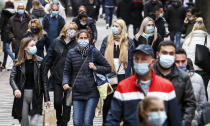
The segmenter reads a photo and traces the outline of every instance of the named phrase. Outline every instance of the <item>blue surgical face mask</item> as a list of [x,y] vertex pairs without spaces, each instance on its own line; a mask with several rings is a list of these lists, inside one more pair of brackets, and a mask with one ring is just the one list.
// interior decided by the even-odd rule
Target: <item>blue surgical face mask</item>
[[119,33],[120,33],[118,28],[114,27],[111,28],[113,34],[115,35],[119,35]]
[[194,19],[191,17],[189,17],[188,20],[191,21]]
[[88,23],[81,21],[80,24],[84,26]]
[[18,11],[17,9],[17,13],[20,15],[23,15],[24,14],[24,10],[20,9]]
[[134,69],[136,73],[140,75],[144,75],[148,73],[149,71],[149,64],[147,63],[138,63],[134,62]]
[[161,67],[165,68],[166,69],[170,68],[174,63],[175,59],[175,57],[170,55],[160,55],[159,64],[160,62]]
[[88,46],[89,44],[89,40],[88,39],[84,40],[83,39],[79,39],[78,42],[79,46],[84,48]]
[[154,26],[147,26],[146,28],[146,32],[149,34],[154,33]]
[[184,71],[188,70],[187,69],[186,65],[182,65],[184,66],[180,66],[179,68]]
[[162,112],[152,112],[148,113],[148,121],[151,126],[162,126],[166,120],[167,118],[167,117],[166,113],[161,111]]
[[31,55],[35,55],[37,52],[37,47],[35,46],[31,47],[29,47],[28,53]]
[[57,16],[59,12],[57,11],[52,11],[52,15],[53,17]]

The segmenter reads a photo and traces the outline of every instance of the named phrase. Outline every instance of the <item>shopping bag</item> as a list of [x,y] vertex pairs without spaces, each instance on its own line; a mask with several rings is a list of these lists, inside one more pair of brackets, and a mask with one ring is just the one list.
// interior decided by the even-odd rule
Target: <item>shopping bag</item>
[[47,107],[48,108],[44,109],[43,124],[43,126],[57,126],[56,121],[56,113],[55,109],[54,109]]

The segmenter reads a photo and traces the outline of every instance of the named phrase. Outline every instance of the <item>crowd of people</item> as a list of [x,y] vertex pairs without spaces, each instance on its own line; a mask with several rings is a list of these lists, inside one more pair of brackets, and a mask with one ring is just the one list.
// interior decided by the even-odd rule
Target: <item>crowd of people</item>
[[[5,7],[2,11],[0,20],[1,38],[3,42],[4,59],[0,69],[6,69],[7,57],[10,56],[14,63],[10,76],[10,83],[15,97],[13,105],[12,116],[20,122],[21,126],[37,126],[38,117],[42,114],[42,102],[44,101],[46,106],[50,106],[51,102],[49,95],[49,91],[54,91],[54,107],[56,111],[57,126],[67,126],[70,119],[71,110],[73,113],[73,122],[74,126],[93,126],[93,120],[95,116],[95,112],[100,98],[93,72],[107,76],[114,91],[103,100],[102,114],[103,119],[102,126],[203,126],[210,122],[207,115],[203,113],[203,105],[207,103],[208,94],[207,88],[210,77],[210,73],[201,67],[195,62],[196,56],[196,45],[204,45],[210,50],[210,38],[200,13],[192,6],[187,7],[183,6],[180,0],[123,0],[119,1],[113,0],[65,0],[66,6],[71,10],[74,17],[72,21],[67,22],[65,9],[62,5],[63,1],[55,0],[28,0],[27,7],[22,3],[18,3],[16,10],[13,2],[9,0],[5,3]],[[98,35],[96,22],[99,17],[104,17],[99,12],[101,6],[105,15],[106,29],[111,29],[111,31],[103,40],[100,49],[96,49],[95,45],[100,37]],[[72,97],[73,101],[72,105],[67,104],[68,90],[72,90]],[[133,25],[133,38],[129,37],[128,29],[130,25]],[[118,18],[112,22],[114,13]]]

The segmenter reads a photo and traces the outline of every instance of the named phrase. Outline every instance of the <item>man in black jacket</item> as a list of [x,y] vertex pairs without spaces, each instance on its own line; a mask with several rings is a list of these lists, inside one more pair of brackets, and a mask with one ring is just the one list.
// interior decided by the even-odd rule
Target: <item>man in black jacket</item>
[[67,3],[69,7],[70,10],[72,10],[73,14],[74,17],[78,15],[78,11],[77,11],[79,7],[79,6],[84,5],[84,0],[68,0],[68,3]]
[[180,110],[182,114],[183,122],[183,126],[191,126],[191,123],[194,117],[196,106],[196,102],[192,85],[190,79],[190,78],[187,73],[179,69],[175,64],[175,56],[176,46],[170,41],[164,41],[159,44],[157,55],[158,60],[154,66],[154,69],[157,75],[159,75],[169,80],[173,83],[174,89],[175,87],[176,96]]
[[144,17],[150,16],[152,12],[153,14],[154,11],[155,6],[160,6],[158,7],[163,8],[162,2],[159,0],[149,0],[145,3],[144,8]]

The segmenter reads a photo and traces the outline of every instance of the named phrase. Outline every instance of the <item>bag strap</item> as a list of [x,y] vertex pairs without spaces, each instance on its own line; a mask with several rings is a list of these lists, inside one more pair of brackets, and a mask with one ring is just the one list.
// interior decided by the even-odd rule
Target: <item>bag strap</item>
[[205,39],[204,46],[208,45],[207,44],[207,36],[206,34]]
[[73,88],[78,77],[78,76],[82,69],[84,65],[87,60],[88,56],[87,56],[84,61],[79,70],[76,76],[73,84],[72,87]]

